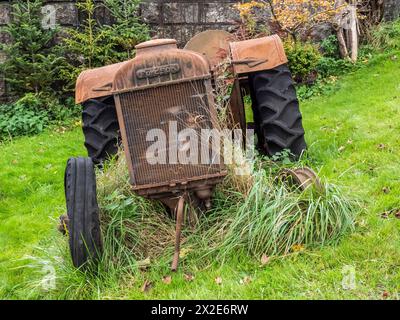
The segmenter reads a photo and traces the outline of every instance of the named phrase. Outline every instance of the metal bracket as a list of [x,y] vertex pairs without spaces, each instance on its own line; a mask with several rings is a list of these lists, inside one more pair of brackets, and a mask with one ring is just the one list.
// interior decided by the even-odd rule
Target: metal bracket
[[92,91],[110,91],[112,88],[112,83],[109,83],[101,87],[93,88]]
[[234,64],[247,64],[248,67],[252,68],[257,66],[268,61],[268,59],[264,59],[246,58],[248,59],[238,60],[232,60],[231,63]]
[[180,249],[181,235],[181,231],[183,220],[184,205],[185,201],[185,195],[181,196],[176,207],[176,225],[175,246],[175,250],[171,267],[171,271],[175,272],[177,270],[179,261]]

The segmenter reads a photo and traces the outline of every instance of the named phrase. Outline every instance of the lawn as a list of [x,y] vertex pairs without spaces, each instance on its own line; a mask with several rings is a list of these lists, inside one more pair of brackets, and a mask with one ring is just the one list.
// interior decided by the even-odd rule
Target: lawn
[[[60,245],[66,251],[65,240],[56,231],[57,217],[64,212],[63,172],[66,161],[70,156],[84,155],[83,138],[79,127],[67,132],[49,131],[38,136],[22,138],[0,145],[0,298],[62,298],[205,299],[398,299],[400,287],[400,220],[397,214],[400,210],[400,61],[392,55],[379,58],[368,66],[344,77],[340,81],[335,92],[303,102],[301,106],[308,145],[310,162],[323,178],[342,187],[345,193],[361,201],[364,210],[357,218],[357,224],[355,232],[347,236],[336,246],[328,246],[318,249],[304,251],[284,257],[273,257],[267,265],[261,265],[260,261],[239,255],[224,263],[216,261],[205,269],[199,269],[188,261],[184,262],[169,284],[161,279],[168,274],[168,269],[155,269],[125,277],[118,282],[108,282],[101,279],[88,279],[92,286],[78,285],[75,280],[83,275],[75,274],[57,279],[55,289],[47,291],[36,285],[46,274],[46,262],[42,253],[56,252]],[[355,270],[355,287],[344,289],[341,281],[347,279],[349,269]],[[154,284],[148,292],[142,292],[141,288],[146,278]],[[184,275],[189,272],[194,275],[193,281],[186,281]],[[222,280],[219,285],[214,279],[218,277]]]

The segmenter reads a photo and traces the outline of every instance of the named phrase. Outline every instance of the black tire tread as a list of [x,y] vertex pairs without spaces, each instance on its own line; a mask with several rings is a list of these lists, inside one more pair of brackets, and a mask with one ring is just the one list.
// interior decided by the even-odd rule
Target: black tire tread
[[288,66],[285,64],[272,69],[253,73],[249,75],[249,80],[254,117],[255,127],[261,149],[270,156],[287,149],[295,156],[299,157],[306,148],[306,143],[304,137],[305,132],[302,123],[302,117],[293,80],[290,72]]
[[120,141],[119,126],[115,107],[113,99],[111,98],[103,102],[95,99],[90,99],[83,104],[82,120],[83,124],[83,131],[85,138],[85,146],[88,152],[88,154],[95,164],[100,164],[117,153]]
[[65,192],[67,208],[67,213],[69,221],[69,243],[72,260],[75,267],[81,267],[89,261],[96,262],[102,251],[102,244],[99,215],[99,208],[97,203],[96,190],[96,183],[94,169],[94,164],[90,158],[83,158],[70,158],[67,163],[65,174]]

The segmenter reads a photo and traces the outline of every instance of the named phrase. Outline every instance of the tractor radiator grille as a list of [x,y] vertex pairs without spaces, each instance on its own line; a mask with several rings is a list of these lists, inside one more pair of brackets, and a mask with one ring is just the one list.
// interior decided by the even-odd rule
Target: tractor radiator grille
[[[210,108],[206,90],[206,79],[197,80],[141,89],[119,94],[119,101],[126,138],[125,145],[129,150],[130,171],[131,181],[136,188],[150,188],[154,186],[168,185],[205,178],[209,175],[214,175],[221,172],[221,168],[219,156],[214,158],[210,156],[210,162],[202,165],[201,158],[201,129],[213,129],[211,118]],[[192,140],[174,137],[173,132],[180,132],[187,128],[194,129],[197,137],[198,143],[194,145],[197,150],[197,158],[189,158],[196,162],[179,161],[179,152],[187,155],[191,154],[187,150]],[[161,160],[165,159],[167,163],[158,163],[154,164],[155,158]],[[165,134],[165,144],[158,140]],[[154,152],[149,147],[153,145],[158,150]],[[158,147],[153,143],[157,141]],[[176,161],[174,161],[174,153],[176,156]],[[191,151],[195,151],[192,146]]]

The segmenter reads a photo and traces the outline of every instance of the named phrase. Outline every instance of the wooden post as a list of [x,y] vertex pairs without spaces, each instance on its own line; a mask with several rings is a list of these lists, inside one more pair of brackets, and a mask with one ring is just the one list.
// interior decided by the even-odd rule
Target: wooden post
[[341,57],[345,59],[350,58],[352,62],[357,62],[358,54],[359,30],[357,12],[357,4],[356,0],[350,0],[347,2],[344,0],[336,0],[335,5],[336,9],[343,7],[338,13],[335,19],[336,28],[337,36],[339,44],[339,48]]

